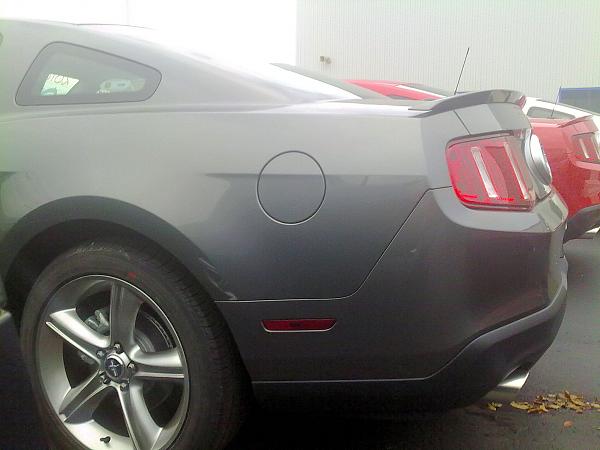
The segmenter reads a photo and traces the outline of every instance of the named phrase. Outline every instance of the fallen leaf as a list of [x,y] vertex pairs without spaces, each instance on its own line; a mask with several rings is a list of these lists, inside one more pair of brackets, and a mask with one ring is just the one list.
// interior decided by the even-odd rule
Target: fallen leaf
[[503,406],[503,404],[501,403],[495,402],[491,402],[487,404],[487,408],[492,411],[495,411]]
[[[584,412],[594,410],[600,412],[600,399],[596,398],[592,401],[587,401],[583,395],[571,393],[567,390],[557,393],[546,393],[538,395],[530,402],[524,402],[514,401],[510,403],[512,407],[525,411],[530,414],[538,414],[547,413],[551,410],[555,411],[563,408],[568,409],[578,414],[583,414]],[[495,403],[491,403],[493,407]]]
[[536,406],[534,406],[528,409],[527,412],[529,414],[533,414],[535,413],[540,414],[549,412],[543,404],[542,405]]
[[511,406],[517,409],[523,410],[527,410],[531,408],[531,405],[527,402],[521,402],[511,401]]

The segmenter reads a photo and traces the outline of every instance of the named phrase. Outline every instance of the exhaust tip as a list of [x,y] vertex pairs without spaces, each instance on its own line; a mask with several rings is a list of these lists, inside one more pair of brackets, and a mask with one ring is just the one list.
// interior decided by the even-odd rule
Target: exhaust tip
[[529,375],[529,371],[525,369],[517,369],[509,375],[494,389],[485,396],[486,400],[503,402],[512,401],[526,382]]

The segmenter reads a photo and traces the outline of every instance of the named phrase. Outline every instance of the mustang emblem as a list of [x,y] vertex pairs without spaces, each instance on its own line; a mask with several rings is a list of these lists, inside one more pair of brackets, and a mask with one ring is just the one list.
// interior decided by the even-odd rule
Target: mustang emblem
[[124,364],[117,356],[111,355],[106,359],[105,364],[105,369],[107,374],[113,378],[118,378],[122,376],[124,371]]

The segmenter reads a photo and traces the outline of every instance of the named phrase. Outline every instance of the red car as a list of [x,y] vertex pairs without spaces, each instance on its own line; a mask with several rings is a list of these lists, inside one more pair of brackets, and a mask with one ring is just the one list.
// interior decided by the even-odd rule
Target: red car
[[[545,151],[553,176],[553,184],[564,199],[569,209],[569,218],[565,241],[579,237],[589,230],[600,225],[600,134],[591,115],[570,120],[546,119],[530,119],[534,134],[538,136],[540,142]],[[428,91],[429,87],[411,88],[412,84],[384,81],[348,80],[352,83],[390,97],[414,100],[436,100],[452,94],[443,95],[443,91],[436,90]]]
[[530,119],[534,132],[539,138],[543,146],[553,173],[553,184],[562,196],[569,209],[569,217],[568,226],[565,236],[565,240],[576,238],[600,224],[600,134],[591,116],[571,120],[541,119]]
[[388,97],[397,99],[420,100],[437,100],[452,95],[451,93],[415,83],[402,83],[391,81],[350,80],[348,82],[379,93]]

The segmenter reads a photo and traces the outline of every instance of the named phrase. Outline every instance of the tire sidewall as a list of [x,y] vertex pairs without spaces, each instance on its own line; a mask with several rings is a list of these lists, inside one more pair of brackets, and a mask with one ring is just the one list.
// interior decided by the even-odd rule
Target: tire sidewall
[[32,379],[33,388],[49,438],[62,448],[85,448],[71,436],[58,417],[46,398],[36,361],[38,325],[42,314],[54,293],[68,282],[85,275],[105,275],[124,280],[140,289],[160,307],[175,329],[184,349],[189,375],[190,392],[187,417],[179,434],[169,448],[211,448],[214,441],[215,418],[211,411],[217,410],[222,396],[222,387],[215,373],[213,360],[210,350],[210,344],[213,338],[210,328],[195,311],[191,311],[188,306],[189,298],[176,280],[157,267],[154,260],[148,260],[127,250],[101,249],[91,247],[85,251],[68,252],[58,258],[44,270],[32,288],[24,309],[21,330],[21,337],[24,354]]

